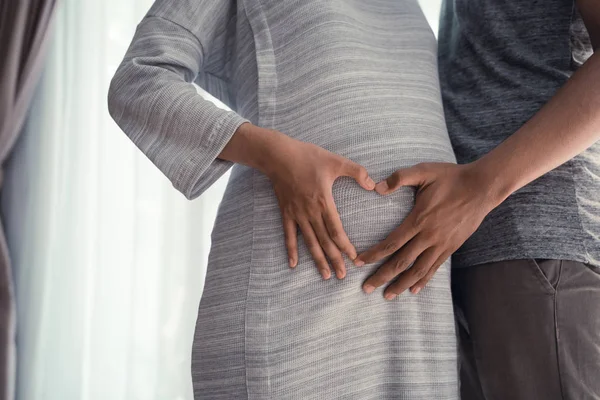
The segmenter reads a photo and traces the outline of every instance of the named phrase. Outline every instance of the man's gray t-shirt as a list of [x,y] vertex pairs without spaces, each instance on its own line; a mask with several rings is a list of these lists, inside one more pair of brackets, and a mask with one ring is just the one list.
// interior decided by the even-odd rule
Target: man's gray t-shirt
[[[515,132],[544,105],[592,53],[589,37],[574,2],[565,0],[445,0],[442,9],[439,37],[439,68],[445,111],[450,137],[459,163],[468,163],[486,154]],[[514,193],[502,204],[488,215],[478,230],[453,257],[454,266],[468,266],[497,261],[531,258],[567,259],[600,266],[600,141],[583,153]]]

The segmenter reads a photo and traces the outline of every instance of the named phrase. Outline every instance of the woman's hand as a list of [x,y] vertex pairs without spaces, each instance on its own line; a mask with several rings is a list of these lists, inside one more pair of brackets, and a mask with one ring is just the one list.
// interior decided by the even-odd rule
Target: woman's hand
[[245,164],[256,168],[266,174],[271,181],[280,206],[290,267],[295,267],[298,261],[297,240],[297,227],[299,227],[307,247],[316,263],[318,269],[324,279],[329,279],[331,275],[328,259],[338,278],[344,278],[346,271],[342,253],[347,254],[350,259],[356,258],[356,251],[346,234],[342,224],[333,199],[332,190],[333,183],[338,177],[345,176],[351,177],[366,190],[374,190],[375,182],[369,177],[365,168],[343,157],[330,152],[318,146],[293,139],[279,132],[258,127],[248,124],[243,124],[226,147],[220,157]]
[[375,189],[379,194],[385,195],[393,192],[403,186],[418,186],[414,208],[400,226],[383,241],[358,256],[353,262],[358,266],[375,262],[393,254],[363,285],[363,290],[367,293],[371,293],[377,288],[397,278],[384,292],[385,298],[391,300],[409,288],[415,295],[423,288],[439,268],[475,231],[488,213],[500,203],[495,194],[489,192],[487,184],[480,176],[476,163],[461,165],[441,163],[423,163],[410,168],[399,170],[385,180],[378,183]]

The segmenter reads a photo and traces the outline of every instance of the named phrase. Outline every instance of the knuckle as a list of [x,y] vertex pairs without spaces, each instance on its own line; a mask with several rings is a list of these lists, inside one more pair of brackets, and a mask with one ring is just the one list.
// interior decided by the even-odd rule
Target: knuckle
[[321,214],[320,213],[319,207],[318,200],[317,198],[309,198],[303,206],[302,213],[304,215],[311,221],[316,220],[316,217]]
[[331,242],[329,242],[327,248],[327,255],[332,261],[336,261],[343,260],[341,253],[339,249],[336,245]]
[[[426,227],[427,222],[429,219],[429,217],[426,213],[422,212],[418,212],[420,213],[416,213],[415,217],[410,225],[411,228],[415,231],[419,231],[419,232],[423,231]],[[431,237],[430,232],[423,232],[427,238],[431,239]]]
[[342,166],[349,170],[353,170],[353,171],[357,169],[358,165],[351,160],[347,158],[342,158]]
[[333,264],[339,267],[343,267],[344,263],[343,258],[340,256],[339,256],[330,257],[330,258]]
[[316,200],[316,204],[319,208],[321,210],[327,209],[328,207],[328,202],[326,198],[325,197],[319,196]]
[[398,274],[394,269],[394,268],[390,266],[381,272],[382,273],[377,276],[377,281],[379,286],[383,285],[384,284],[393,280]]
[[395,273],[401,272],[406,268],[407,262],[405,259],[399,259],[394,262],[393,267],[394,272],[397,272]]
[[449,242],[449,236],[445,234],[440,232],[440,229],[436,229],[434,230],[426,233],[428,237],[432,238],[431,239],[430,242],[438,244],[444,247],[448,247],[447,243]]
[[331,238],[335,240],[337,239],[341,239],[343,236],[339,229],[332,229],[330,234]]
[[321,237],[317,233],[316,241],[315,239],[314,245],[315,251],[318,247],[318,249],[322,249],[323,247],[323,241]]
[[425,278],[427,275],[428,270],[426,268],[422,267],[416,267],[418,268],[413,268],[413,274],[418,280]]
[[311,215],[317,207],[320,196],[319,196],[315,193],[310,193],[312,194],[308,194],[302,199],[300,207],[301,207],[306,215]]
[[420,283],[424,286],[429,283],[432,278],[433,278],[433,274],[427,274],[426,276],[419,280],[419,284]]
[[384,244],[383,249],[385,252],[395,252],[399,248],[396,242],[391,241]]
[[315,255],[318,254],[320,250],[320,246],[316,243],[312,242],[310,242],[307,246],[309,250],[314,257],[317,258],[319,258]]
[[356,173],[361,177],[365,177],[367,176],[367,172],[366,168],[360,165],[358,165],[354,168],[356,168]]
[[329,237],[325,234],[321,235],[319,235],[319,244],[320,242],[322,248],[329,254],[335,254],[335,250],[336,248]]

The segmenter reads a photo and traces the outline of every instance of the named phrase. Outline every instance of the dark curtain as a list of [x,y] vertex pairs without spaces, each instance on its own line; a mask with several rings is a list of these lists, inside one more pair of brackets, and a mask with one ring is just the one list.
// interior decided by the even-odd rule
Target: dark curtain
[[[0,188],[2,180],[2,168],[19,134],[26,116],[41,70],[50,27],[56,4],[56,0],[0,0]],[[14,400],[16,361],[15,356],[16,310],[11,265],[3,227],[0,220],[0,400]]]

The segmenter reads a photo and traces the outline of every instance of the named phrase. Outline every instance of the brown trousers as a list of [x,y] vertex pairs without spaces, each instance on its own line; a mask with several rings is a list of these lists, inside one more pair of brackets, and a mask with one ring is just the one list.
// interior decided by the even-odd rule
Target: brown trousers
[[461,394],[463,400],[600,400],[600,269],[579,262],[555,260],[536,260],[531,259],[497,262],[466,268],[455,268],[451,274],[461,357]]

